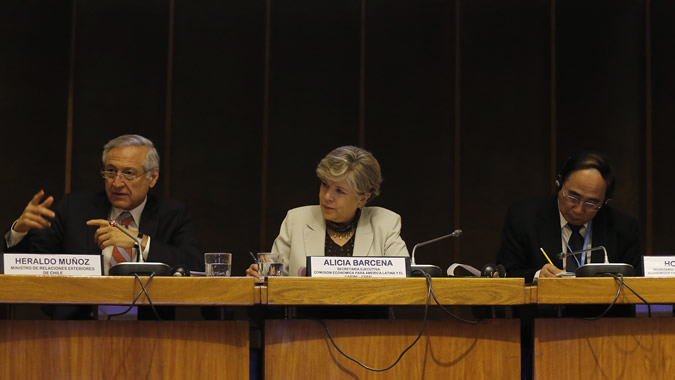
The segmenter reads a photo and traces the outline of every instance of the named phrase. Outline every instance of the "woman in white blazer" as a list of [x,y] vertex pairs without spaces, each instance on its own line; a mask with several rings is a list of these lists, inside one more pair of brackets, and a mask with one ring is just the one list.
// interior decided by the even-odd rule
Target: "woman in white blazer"
[[[319,205],[299,207],[288,211],[271,251],[284,255],[288,275],[294,276],[305,275],[306,256],[409,256],[408,251],[404,241],[400,238],[401,219],[398,214],[380,207],[364,207],[368,201],[379,195],[382,179],[380,165],[370,152],[354,146],[344,146],[335,149],[326,155],[317,166],[316,173],[320,180]],[[252,264],[247,271],[247,275],[258,277],[257,264]]]

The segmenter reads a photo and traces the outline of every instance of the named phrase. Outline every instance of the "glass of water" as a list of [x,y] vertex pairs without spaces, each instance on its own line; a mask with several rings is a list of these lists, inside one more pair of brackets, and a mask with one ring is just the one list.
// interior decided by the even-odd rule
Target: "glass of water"
[[231,271],[232,253],[205,253],[204,256],[205,262],[206,276],[222,277],[231,275]]
[[260,277],[279,276],[284,276],[284,270],[283,257],[281,254],[268,252],[258,253],[258,269]]

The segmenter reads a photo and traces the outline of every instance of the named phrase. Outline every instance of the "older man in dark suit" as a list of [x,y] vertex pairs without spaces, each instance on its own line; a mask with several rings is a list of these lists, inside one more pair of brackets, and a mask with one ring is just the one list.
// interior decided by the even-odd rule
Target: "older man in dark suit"
[[[152,196],[148,192],[156,185],[159,178],[159,155],[151,140],[138,135],[123,135],[109,141],[103,148],[103,168],[100,173],[105,182],[105,192],[67,194],[52,210],[53,196],[46,197],[43,191],[38,192],[28,204],[21,215],[5,235],[5,252],[27,252],[97,254],[103,255],[105,274],[113,265],[127,261],[145,261],[166,263],[171,266],[182,265],[193,271],[204,271],[203,255],[195,238],[190,215],[185,207],[177,202]],[[55,318],[90,318],[90,311],[80,307],[70,308],[62,307],[51,313]],[[141,240],[140,248],[136,245],[136,241],[111,225],[110,220],[116,220],[121,229]]]
[[[104,258],[104,269],[107,274],[110,267],[123,261],[137,261],[162,262],[171,266],[182,265],[193,271],[203,271],[204,266],[203,255],[195,238],[190,215],[185,207],[177,202],[152,196],[147,192],[157,184],[159,176],[159,156],[152,142],[147,138],[137,135],[122,135],[104,145],[101,174],[104,180],[105,192],[67,194],[52,210],[53,196],[46,197],[42,190],[35,195],[5,235],[5,251],[10,252],[31,252],[85,254],[101,254]],[[141,239],[141,246],[137,248],[135,241],[118,229],[111,226],[110,220],[115,220],[128,233]]]
[[[563,263],[556,253],[576,251],[593,247],[604,246],[607,250],[610,262],[627,263],[633,265],[639,274],[640,268],[640,250],[639,227],[637,219],[607,205],[615,187],[615,179],[613,169],[605,156],[597,153],[590,152],[571,156],[567,161],[556,180],[558,192],[552,197],[521,202],[512,206],[507,213],[501,246],[497,256],[497,262],[505,267],[508,277],[524,277],[527,283],[539,277],[550,277],[562,272]],[[596,250],[591,256],[587,254],[567,258],[566,267],[567,271],[573,271],[578,266],[591,262],[604,262],[604,255]],[[548,253],[552,263],[548,262],[541,249]]]
[[[174,201],[158,198],[148,194],[149,190],[155,186],[159,177],[159,155],[149,139],[136,135],[125,135],[113,139],[105,145],[102,158],[103,166],[101,174],[105,182],[105,192],[69,194],[51,210],[54,198],[50,196],[43,200],[44,191],[38,192],[29,203],[22,214],[6,235],[6,247],[7,251],[103,254],[105,272],[116,263],[135,260],[161,262],[171,265],[185,265],[192,270],[203,270],[202,254],[195,239],[190,216],[184,206]],[[111,227],[109,220],[116,220],[129,233],[141,240],[141,249],[134,248],[135,241],[116,228]],[[141,258],[137,257],[140,250]]]

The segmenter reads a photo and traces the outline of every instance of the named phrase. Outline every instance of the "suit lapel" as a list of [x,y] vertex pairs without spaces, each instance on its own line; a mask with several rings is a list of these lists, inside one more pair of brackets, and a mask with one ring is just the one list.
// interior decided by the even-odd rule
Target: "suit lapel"
[[373,233],[372,226],[370,222],[370,214],[369,209],[364,207],[362,209],[360,218],[357,226],[355,239],[354,246],[354,256],[363,255],[370,256],[371,247],[373,242]]
[[[604,218],[605,214],[603,209],[593,218],[591,230],[591,237],[592,247],[604,246],[608,253],[612,251],[613,247],[608,246],[607,235],[606,227],[606,223],[603,223]],[[597,263],[604,263],[604,252],[600,251],[593,251],[595,252],[589,253],[591,258],[590,262]]]
[[141,215],[141,220],[138,229],[145,234],[149,236],[157,236],[158,222],[158,202],[156,198],[148,194],[146,204]]
[[325,256],[325,236],[326,232],[325,227],[325,222],[322,216],[319,206],[310,208],[311,216],[303,230],[303,235],[305,246],[305,256]]
[[[91,208],[88,208],[92,214],[88,214],[85,220],[98,219],[102,219],[107,220],[109,217],[111,206],[105,192],[99,192],[94,198],[92,202]],[[86,248],[86,252],[101,252],[94,237],[98,227],[92,226],[86,226],[87,230]]]

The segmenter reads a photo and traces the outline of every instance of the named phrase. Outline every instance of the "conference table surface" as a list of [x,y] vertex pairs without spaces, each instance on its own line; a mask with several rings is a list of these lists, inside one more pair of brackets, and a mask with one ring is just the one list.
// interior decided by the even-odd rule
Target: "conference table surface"
[[[250,306],[255,304],[296,305],[424,305],[427,297],[427,283],[425,278],[384,279],[364,278],[318,278],[296,277],[270,277],[263,283],[257,283],[253,277],[154,277],[148,283],[149,277],[142,276],[141,280],[145,285],[154,305],[219,305]],[[0,303],[123,304],[130,304],[142,291],[141,285],[135,277],[127,276],[82,277],[54,276],[0,275]],[[530,290],[525,288],[523,279],[516,278],[502,279],[472,278],[436,278],[431,281],[434,293],[441,304],[448,305],[516,305],[530,302]],[[136,302],[140,305],[148,304],[147,297],[143,293]]]
[[[128,305],[142,292],[142,287],[135,277],[128,276],[82,277],[53,276],[0,275],[0,303],[24,303],[95,304]],[[260,290],[254,286],[254,279],[249,277],[154,277],[148,283],[149,277],[139,277],[145,285],[154,305],[221,305],[248,306],[260,303]],[[142,293],[135,304],[141,305],[149,304],[147,297]]]
[[[153,303],[159,305],[218,305],[249,306],[257,304],[284,305],[424,305],[427,297],[427,283],[425,278],[385,279],[357,278],[268,277],[263,283],[251,277],[155,277],[148,283],[148,277],[141,277],[147,288]],[[541,304],[587,304],[611,303],[617,294],[618,283],[614,278],[543,278],[535,285],[525,285],[523,278],[433,278],[432,283],[434,293],[442,305],[504,305]],[[128,276],[82,277],[52,276],[0,275],[0,303],[126,304],[130,303],[142,290],[136,278]],[[624,282],[650,303],[675,303],[675,297],[672,291],[675,286],[675,278],[660,278],[626,277]],[[617,303],[636,304],[643,302],[624,286]],[[137,304],[149,304],[144,294],[138,298]]]

